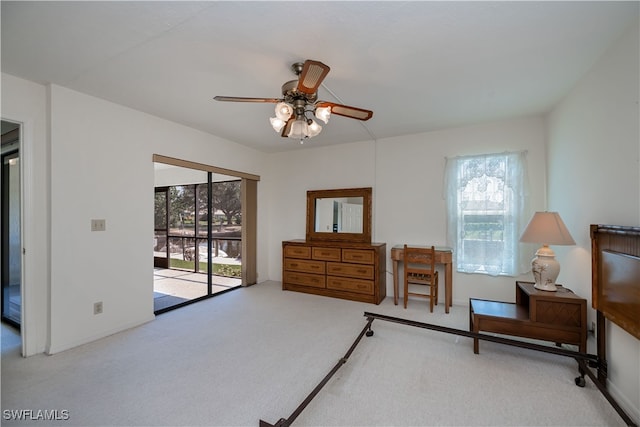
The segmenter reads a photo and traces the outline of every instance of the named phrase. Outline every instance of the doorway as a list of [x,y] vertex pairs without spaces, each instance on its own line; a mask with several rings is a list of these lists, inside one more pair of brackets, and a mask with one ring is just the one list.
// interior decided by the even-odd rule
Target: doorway
[[0,217],[0,233],[1,283],[2,287],[1,300],[1,316],[3,321],[11,324],[19,329],[21,322],[22,301],[21,294],[22,265],[21,204],[20,132],[20,124],[2,120],[1,125],[2,132],[0,158],[0,198],[1,202]]

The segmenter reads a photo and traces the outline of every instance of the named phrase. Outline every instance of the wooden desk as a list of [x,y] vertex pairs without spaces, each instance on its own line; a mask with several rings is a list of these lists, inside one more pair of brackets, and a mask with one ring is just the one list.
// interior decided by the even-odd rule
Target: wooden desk
[[[452,303],[452,249],[448,247],[436,247],[436,264],[443,264],[445,267],[444,275],[445,279],[445,312],[448,313]],[[399,285],[398,272],[398,264],[404,260],[404,245],[396,245],[391,248],[391,256],[393,272],[394,305],[398,304]],[[410,245],[417,247],[426,247],[423,245]]]
[[[483,331],[554,342],[572,344],[578,346],[581,353],[586,353],[587,347],[586,300],[576,295],[571,291],[559,285],[556,292],[538,290],[534,288],[534,283],[516,281],[516,302],[512,303],[477,299],[470,299],[470,331],[477,333]],[[474,354],[479,352],[478,339],[474,337]]]

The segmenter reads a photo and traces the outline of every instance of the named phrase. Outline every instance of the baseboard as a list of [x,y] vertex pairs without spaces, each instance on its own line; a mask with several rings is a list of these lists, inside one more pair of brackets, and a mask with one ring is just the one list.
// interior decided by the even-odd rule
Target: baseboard
[[73,348],[119,333],[132,328],[138,327],[155,319],[155,315],[151,314],[152,315],[138,322],[133,322],[130,324],[124,324],[100,334],[84,338],[80,340],[69,343],[55,344],[50,345],[44,354],[51,355],[72,349]]
[[607,388],[612,397],[616,400],[620,406],[629,417],[633,419],[633,420],[636,425],[640,425],[640,407],[635,407],[633,403],[623,395],[617,387],[611,381],[607,380]]

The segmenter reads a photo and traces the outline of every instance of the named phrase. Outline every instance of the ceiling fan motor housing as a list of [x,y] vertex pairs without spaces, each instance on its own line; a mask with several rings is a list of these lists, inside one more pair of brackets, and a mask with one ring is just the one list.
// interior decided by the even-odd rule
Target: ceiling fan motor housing
[[317,99],[317,92],[312,94],[307,94],[303,93],[298,90],[298,80],[292,80],[287,82],[282,85],[282,94],[284,99],[286,103],[295,104],[295,100],[302,100],[308,103],[314,103]]

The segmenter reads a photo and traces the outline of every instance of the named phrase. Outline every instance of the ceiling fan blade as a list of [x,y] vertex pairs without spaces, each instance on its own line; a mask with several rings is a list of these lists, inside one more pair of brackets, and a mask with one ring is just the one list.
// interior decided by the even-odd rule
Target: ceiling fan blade
[[310,60],[306,60],[299,78],[298,85],[298,91],[307,94],[312,94],[316,93],[322,82],[330,70],[330,67],[318,61]]
[[218,96],[214,96],[214,100],[220,101],[241,102],[267,103],[277,103],[283,101],[282,99],[274,98],[260,98],[240,97]]
[[323,101],[316,102],[316,107],[330,107],[332,115],[334,114],[365,121],[369,119],[373,116],[373,112],[371,110],[367,110],[355,107]]

